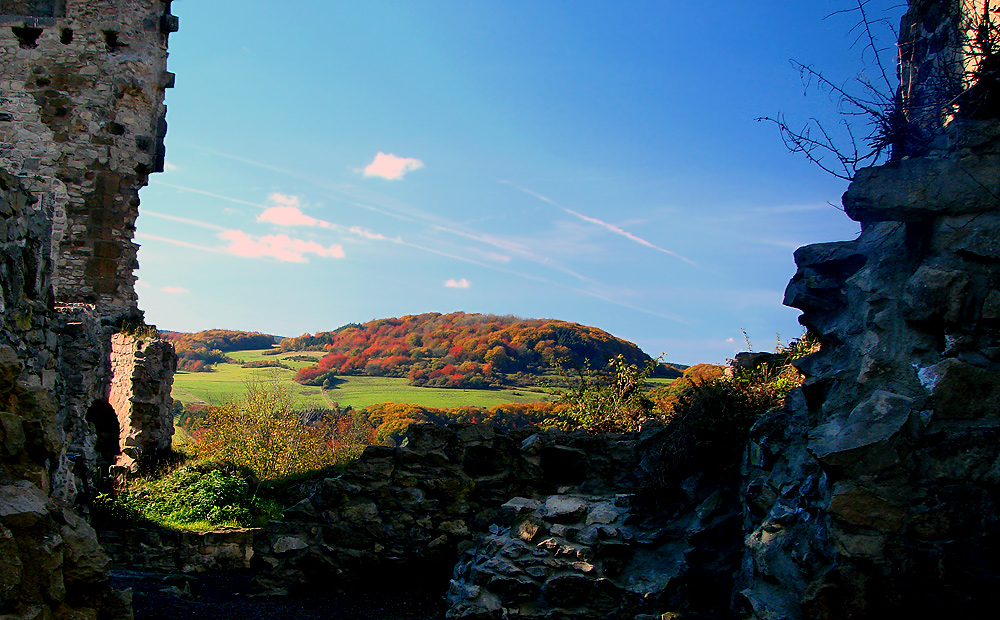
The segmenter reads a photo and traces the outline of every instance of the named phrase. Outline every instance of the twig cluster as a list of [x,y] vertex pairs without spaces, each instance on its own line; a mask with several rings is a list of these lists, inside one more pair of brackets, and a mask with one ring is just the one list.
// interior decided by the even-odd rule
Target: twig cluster
[[[806,89],[815,88],[825,93],[835,102],[840,117],[836,129],[813,117],[797,129],[781,114],[756,119],[776,124],[786,148],[793,153],[800,153],[823,170],[842,179],[851,180],[860,168],[925,152],[935,132],[956,116],[971,118],[1000,118],[1000,29],[990,0],[985,0],[981,13],[973,0],[960,0],[951,19],[958,47],[954,59],[947,58],[920,68],[916,42],[901,37],[888,18],[875,18],[872,8],[876,0],[855,0],[855,6],[829,15],[856,14],[859,20],[851,30],[856,36],[854,45],[861,48],[862,59],[871,69],[844,83],[835,82],[813,67],[793,60]],[[890,70],[888,59],[891,51],[898,64],[895,71]],[[916,83],[923,92],[913,93]],[[921,69],[929,74],[916,76]]]

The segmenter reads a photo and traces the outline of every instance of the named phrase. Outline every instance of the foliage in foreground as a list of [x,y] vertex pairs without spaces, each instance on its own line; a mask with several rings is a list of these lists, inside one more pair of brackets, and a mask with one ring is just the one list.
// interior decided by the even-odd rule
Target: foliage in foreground
[[304,419],[295,408],[291,392],[276,381],[248,381],[243,399],[233,399],[208,411],[194,448],[196,454],[203,459],[229,462],[252,471],[262,481],[321,468],[357,451],[357,441],[344,441],[344,432],[348,430],[329,419]]
[[564,429],[580,428],[593,432],[635,432],[645,422],[653,420],[666,424],[669,439],[665,445],[665,462],[675,465],[696,463],[701,467],[729,469],[737,463],[750,428],[757,416],[782,405],[787,394],[802,383],[803,377],[791,363],[818,350],[819,344],[812,336],[806,335],[786,346],[779,345],[775,353],[731,361],[730,367],[702,364],[688,368],[682,377],[665,387],[647,390],[644,385],[651,369],[629,364],[621,356],[599,371],[586,370],[581,372],[575,389],[558,393],[564,408],[545,424]]
[[115,493],[98,495],[93,504],[93,519],[98,527],[117,528],[158,526],[176,529],[206,530],[224,526],[236,527],[261,525],[271,519],[280,518],[282,507],[276,501],[257,496],[259,484],[250,472],[228,464],[202,461],[184,465],[160,477],[139,478],[121,483]]
[[618,355],[603,369],[597,371],[587,368],[578,370],[577,384],[573,389],[557,391],[562,407],[555,416],[546,420],[546,425],[566,430],[579,427],[594,432],[634,432],[639,430],[640,424],[651,416],[654,404],[644,393],[646,380],[654,369],[655,360],[641,367],[627,361],[622,355]]

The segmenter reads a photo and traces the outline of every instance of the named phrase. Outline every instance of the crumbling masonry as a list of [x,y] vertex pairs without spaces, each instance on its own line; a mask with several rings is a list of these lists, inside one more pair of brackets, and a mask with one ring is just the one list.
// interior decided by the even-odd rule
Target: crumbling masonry
[[164,89],[172,86],[172,75],[165,71],[167,36],[178,28],[167,0],[0,0],[0,396],[0,613],[29,618],[130,616],[128,603],[105,584],[108,561],[89,526],[72,511],[73,502],[89,499],[110,465],[129,466],[169,448],[172,431],[169,392],[176,361],[169,343],[130,335],[129,327],[143,323],[134,288],[137,246],[132,242],[140,189],[150,173],[163,169],[165,122]]
[[[165,123],[164,89],[172,86],[174,76],[166,71],[167,35],[178,28],[167,2],[152,0],[50,0],[16,1],[0,1],[0,166],[21,178],[21,182],[39,201],[38,207],[51,222],[51,279],[58,325],[58,349],[73,352],[36,369],[37,383],[59,395],[61,412],[70,440],[69,454],[76,476],[61,476],[58,493],[67,499],[94,486],[98,470],[113,463],[132,467],[137,457],[169,448],[171,428],[148,431],[145,425],[170,426],[150,411],[150,405],[169,411],[169,392],[172,375],[169,346],[118,336],[113,350],[110,336],[122,328],[143,323],[134,288],[137,246],[132,241],[138,204],[138,190],[147,183],[149,173],[163,170]],[[117,443],[100,437],[117,436]]]

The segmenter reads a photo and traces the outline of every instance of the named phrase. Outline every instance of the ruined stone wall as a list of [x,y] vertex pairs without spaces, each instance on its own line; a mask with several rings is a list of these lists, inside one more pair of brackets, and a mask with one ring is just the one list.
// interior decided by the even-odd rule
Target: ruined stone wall
[[173,76],[166,71],[167,33],[176,30],[176,19],[169,14],[169,0],[66,0],[62,2],[4,2],[0,7],[0,166],[24,178],[30,189],[53,214],[54,286],[58,302],[93,304],[100,317],[138,316],[134,286],[137,247],[132,241],[138,204],[137,191],[147,183],[148,173],[163,170],[165,124],[164,88],[172,86]]
[[996,192],[1000,169],[1000,122],[954,120],[938,138],[930,155],[860,172],[843,198],[846,212],[864,226],[858,240],[801,247],[795,254],[798,270],[786,293],[786,304],[803,309],[802,322],[823,341],[823,350],[798,365],[808,377],[801,392],[783,412],[769,415],[754,427],[746,489],[748,544],[742,595],[759,618],[874,618],[916,616],[976,617],[997,602],[1000,576],[995,569],[1000,545],[1000,252],[1000,201]]
[[[170,404],[162,395],[150,400],[149,393],[169,392],[170,378],[155,377],[148,385],[139,380],[133,386],[141,404],[133,406],[120,380],[117,388],[122,421],[135,420],[135,425],[112,429],[111,398],[112,365],[130,363],[131,351],[116,363],[110,340],[123,324],[141,324],[134,287],[137,247],[132,240],[138,209],[138,190],[147,183],[149,173],[163,169],[165,122],[164,89],[172,86],[173,76],[166,71],[167,35],[177,29],[177,21],[169,12],[169,0],[5,0],[0,3],[0,166],[13,171],[38,198],[51,223],[51,281],[58,312],[53,329],[63,352],[48,378],[60,401],[60,418],[69,434],[70,456],[76,480],[59,491],[67,499],[83,491],[84,499],[93,494],[99,477],[126,447],[134,451],[137,437],[155,436],[152,452],[162,449],[162,427],[169,426]],[[160,412],[133,415],[131,409],[155,405]],[[102,437],[106,435],[122,436],[117,446]]]
[[955,112],[954,100],[965,86],[965,65],[964,58],[965,34],[961,26],[963,21],[961,7],[970,0],[911,0],[909,7],[900,24],[899,49],[900,105],[901,117],[896,120],[896,130],[902,133],[894,146],[894,155],[898,157],[923,155],[929,143]]
[[112,558],[117,569],[127,569],[136,571],[191,574],[212,571],[232,571],[249,569],[254,550],[255,529],[231,529],[215,532],[189,532],[162,529],[152,530],[137,529],[119,532],[102,530],[98,535],[101,545]]
[[49,262],[50,217],[39,201],[22,187],[16,178],[0,169],[0,310],[0,508],[0,616],[31,618],[131,618],[128,597],[111,589],[105,576],[110,562],[97,542],[93,529],[67,506],[62,497],[74,484],[67,453],[66,436],[54,395],[59,352],[52,302]]
[[255,533],[253,565],[259,570],[258,583],[271,592],[343,589],[401,584],[423,584],[444,594],[451,575],[450,617],[489,618],[532,616],[585,618],[632,617],[637,613],[695,610],[716,617],[727,617],[732,578],[738,564],[742,538],[736,480],[693,471],[663,473],[660,444],[666,433],[654,430],[632,435],[598,435],[535,430],[507,431],[485,425],[411,425],[403,448],[371,447],[340,476],[313,483],[313,495],[285,512],[284,521],[272,523]]
[[800,321],[821,339],[823,349],[797,364],[808,378],[782,411],[766,415],[751,431],[744,494],[747,548],[736,600],[761,619],[927,617],[990,617],[1000,596],[1000,573],[996,569],[1000,538],[1000,198],[1000,120],[978,120],[989,108],[965,109],[967,102],[987,102],[986,92],[958,94],[968,83],[967,26],[975,15],[957,10],[982,11],[984,2],[912,0],[901,29],[902,102],[912,107],[910,135],[921,134],[920,148],[896,155],[917,155],[859,171],[842,200],[847,214],[862,224],[862,234],[854,241],[807,246],[795,251],[797,272],[787,288],[785,304],[804,310]]
[[116,414],[120,431],[118,444],[121,451],[115,465],[132,469],[143,459],[155,460],[170,449],[174,430],[172,411],[171,387],[177,362],[172,344],[159,338],[147,339],[119,332],[112,337],[112,376],[109,401]]
[[[136,249],[132,239],[138,203],[137,194],[150,172],[163,168],[163,90],[172,79],[165,69],[167,34],[176,29],[176,19],[169,15],[169,3],[158,0],[0,0],[0,307],[0,616],[32,618],[130,618],[128,597],[112,590],[107,583],[108,560],[89,525],[68,506],[83,493],[84,499],[95,490],[98,469],[119,454],[119,422],[109,402],[112,376],[112,336],[124,322],[140,322],[133,285]],[[131,405],[157,405],[169,416],[169,379],[135,370],[143,364],[133,364]],[[156,358],[169,371],[172,352],[152,345],[122,353],[131,359]]]

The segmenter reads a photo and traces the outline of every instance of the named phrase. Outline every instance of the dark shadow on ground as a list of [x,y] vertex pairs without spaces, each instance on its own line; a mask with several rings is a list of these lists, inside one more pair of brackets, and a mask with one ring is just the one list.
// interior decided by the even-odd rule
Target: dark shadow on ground
[[362,592],[347,594],[331,592],[328,596],[288,597],[256,597],[250,595],[252,574],[248,572],[209,573],[197,575],[170,575],[114,570],[111,574],[112,584],[116,589],[132,589],[135,620],[328,620],[332,618],[339,620],[444,620],[444,608],[440,593],[406,591],[406,584],[384,583],[379,592]]

